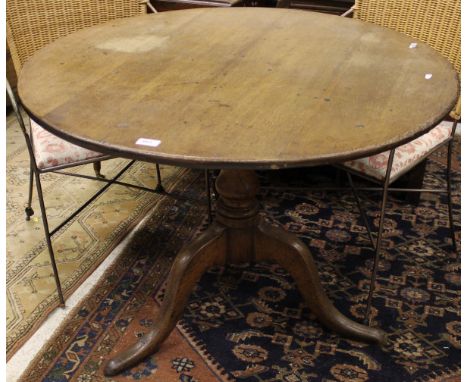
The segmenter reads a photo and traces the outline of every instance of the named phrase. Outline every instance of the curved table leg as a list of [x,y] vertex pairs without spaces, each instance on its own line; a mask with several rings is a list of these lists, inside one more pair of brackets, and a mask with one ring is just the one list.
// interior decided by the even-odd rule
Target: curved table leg
[[159,346],[167,337],[173,329],[182,314],[189,296],[198,280],[210,266],[224,264],[226,241],[225,228],[215,223],[197,239],[181,251],[176,258],[169,274],[166,292],[159,314],[156,320],[158,325],[132,346],[121,352],[108,361],[104,370],[105,376],[112,376],[135,365],[147,357],[156,352]]
[[336,332],[346,337],[367,342],[376,342],[383,345],[386,340],[385,333],[381,330],[360,324],[346,317],[333,306],[323,290],[316,267],[309,249],[294,235],[273,226],[262,220],[258,225],[255,237],[255,253],[256,261],[272,261],[277,263],[288,271],[295,280],[300,291],[308,306],[320,322],[331,330]]

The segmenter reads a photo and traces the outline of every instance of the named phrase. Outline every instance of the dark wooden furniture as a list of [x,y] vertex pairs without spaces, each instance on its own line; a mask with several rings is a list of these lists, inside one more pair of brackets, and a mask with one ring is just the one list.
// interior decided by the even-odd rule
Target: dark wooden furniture
[[[258,214],[256,169],[272,169],[331,163],[371,154],[400,144],[428,131],[452,108],[457,99],[458,82],[456,73],[445,59],[423,43],[417,52],[407,48],[412,39],[381,27],[323,14],[283,9],[253,8],[218,9],[169,12],[111,23],[82,31],[51,44],[26,63],[19,79],[19,94],[28,113],[55,134],[82,146],[125,157],[198,168],[222,168],[215,184],[220,195],[215,221],[203,234],[179,253],[169,274],[166,294],[154,329],[126,351],[114,355],[105,368],[106,375],[112,375],[132,366],[156,351],[174,327],[196,282],[207,268],[215,264],[275,261],[292,274],[308,306],[320,322],[344,336],[365,341],[383,343],[386,337],[381,330],[359,324],[347,318],[334,307],[323,291],[313,258],[307,247],[295,236],[265,222]],[[423,77],[428,72],[434,74],[430,82]]]
[[354,0],[289,0],[287,8],[308,10],[317,12],[321,12],[340,15],[345,12],[349,9],[354,5]]
[[195,0],[151,0],[151,3],[155,8],[158,12],[176,10],[195,8],[218,7],[230,7],[253,6],[260,5],[262,0]]

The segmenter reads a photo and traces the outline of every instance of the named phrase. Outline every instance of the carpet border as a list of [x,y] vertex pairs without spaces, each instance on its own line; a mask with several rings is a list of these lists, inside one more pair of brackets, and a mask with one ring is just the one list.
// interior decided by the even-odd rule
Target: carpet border
[[[152,211],[167,195],[162,194],[160,200],[156,201],[156,204],[150,202],[147,207],[143,208],[139,215],[134,220],[122,233],[119,238],[115,240],[115,245],[107,249],[94,266],[87,271],[80,277],[77,279],[72,287],[64,291],[64,296],[65,300],[69,297],[81,286],[82,282],[90,276],[102,263],[109,255],[121,242],[139,223],[143,221],[150,211]],[[58,298],[41,314],[41,318],[33,324],[27,334],[17,341],[7,353],[6,351],[6,361],[8,362],[17,352],[35,333],[38,329],[54,310],[60,306]],[[176,167],[176,171],[179,171],[181,177],[186,171],[186,169]],[[169,186],[169,191],[173,189],[174,185]],[[71,222],[75,221],[74,218]]]

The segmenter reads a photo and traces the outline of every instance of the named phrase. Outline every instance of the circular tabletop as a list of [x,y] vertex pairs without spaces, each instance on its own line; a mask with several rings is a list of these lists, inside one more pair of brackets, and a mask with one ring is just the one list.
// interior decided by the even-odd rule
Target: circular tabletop
[[259,8],[208,9],[167,12],[119,20],[83,30],[56,41],[38,52],[22,68],[18,86],[20,98],[29,115],[48,130],[76,144],[108,154],[156,162],[204,168],[276,168],[331,163],[372,154],[408,141],[424,133],[441,121],[455,105],[459,88],[458,76],[449,62],[430,47],[402,34],[367,23],[346,18],[296,10]]

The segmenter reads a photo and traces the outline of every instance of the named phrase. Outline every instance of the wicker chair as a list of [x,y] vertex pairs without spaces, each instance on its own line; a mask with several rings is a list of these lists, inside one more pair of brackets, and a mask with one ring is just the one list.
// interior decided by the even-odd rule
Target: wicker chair
[[[344,163],[343,167],[347,172],[348,180],[357,199],[357,193],[352,180],[351,174],[355,174],[377,183],[383,185],[382,200],[377,239],[375,243],[370,235],[375,251],[374,261],[365,317],[368,320],[372,302],[378,268],[388,191],[402,191],[388,186],[424,161],[433,152],[444,146],[448,146],[446,176],[447,186],[446,190],[430,190],[419,188],[404,190],[411,192],[431,192],[446,193],[448,198],[448,211],[453,251],[457,251],[452,207],[451,162],[454,136],[457,124],[461,117],[461,104],[459,99],[455,107],[447,117],[451,121],[445,121],[435,127],[428,133],[403,146],[369,157],[355,160]],[[406,0],[356,0],[355,7],[345,15],[352,13],[355,19],[387,27],[408,35],[431,46],[450,61],[460,75],[461,69],[461,0],[432,0],[428,1]],[[361,214],[369,230],[369,225],[358,198],[357,200]]]
[[[19,105],[7,80],[7,90],[26,141],[31,163],[28,201],[25,209],[27,221],[35,213],[31,207],[34,178],[36,185],[46,239],[58,294],[61,304],[65,303],[50,237],[113,183],[154,192],[163,192],[159,167],[156,164],[157,185],[155,189],[151,189],[118,181],[119,177],[132,165],[134,160],[127,164],[114,178],[107,180],[100,173],[101,161],[112,157],[88,150],[65,141],[51,134],[34,121],[30,120],[28,129],[23,119]],[[7,40],[16,72],[19,73],[25,61],[41,48],[59,38],[81,29],[115,19],[145,14],[148,7],[154,11],[148,1],[134,0],[7,0],[6,16]],[[50,232],[43,197],[40,175],[49,172],[56,172],[96,180],[108,183],[67,219]],[[61,170],[88,163],[93,163],[96,177],[64,172]]]
[[[365,316],[365,320],[368,321],[374,292],[379,260],[388,191],[418,193],[425,192],[446,193],[448,198],[448,214],[453,250],[457,251],[453,216],[451,174],[451,159],[453,148],[453,142],[458,122],[461,118],[461,103],[459,98],[457,104],[444,121],[434,128],[428,133],[398,148],[369,157],[346,162],[336,167],[346,170],[349,183],[356,199],[358,208],[365,225],[374,250],[374,260]],[[356,0],[353,7],[341,15],[347,17],[352,15],[354,19],[372,23],[395,30],[415,38],[416,45],[418,40],[428,44],[449,60],[460,75],[461,71],[461,0],[431,0],[427,1],[407,0]],[[421,166],[429,155],[444,146],[448,146],[446,175],[447,189],[393,188],[389,185],[416,168]],[[382,192],[382,201],[376,242],[354,185],[351,174],[357,175],[380,185]],[[292,0],[278,0],[277,8],[289,8]],[[366,187],[369,191],[375,188]]]

